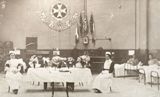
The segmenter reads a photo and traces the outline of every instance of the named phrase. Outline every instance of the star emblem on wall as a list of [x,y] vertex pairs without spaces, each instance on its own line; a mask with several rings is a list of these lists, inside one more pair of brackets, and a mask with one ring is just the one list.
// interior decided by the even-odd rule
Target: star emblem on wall
[[67,8],[64,4],[60,3],[56,4],[55,4],[52,9],[52,14],[55,18],[60,19],[64,18],[67,14]]
[[78,20],[79,14],[77,13],[70,13],[70,8],[71,8],[70,6],[72,5],[69,5],[67,0],[53,0],[54,2],[50,5],[52,6],[48,8],[50,9],[43,9],[41,12],[40,17],[43,23],[44,23],[52,30],[54,30],[60,32],[70,28],[71,26],[76,24]]

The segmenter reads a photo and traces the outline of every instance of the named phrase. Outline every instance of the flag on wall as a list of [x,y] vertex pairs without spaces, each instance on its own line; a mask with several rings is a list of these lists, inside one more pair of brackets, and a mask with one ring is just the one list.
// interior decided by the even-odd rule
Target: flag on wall
[[76,28],[75,35],[75,39],[76,45],[79,41],[79,28],[78,23]]
[[81,37],[83,33],[83,23],[82,14],[80,13],[79,25],[79,29],[80,33],[79,33]]
[[87,35],[89,30],[88,29],[88,20],[87,15],[84,15],[83,22],[83,32],[85,37]]
[[90,21],[90,30],[92,37],[92,43],[96,44],[95,43],[95,25],[94,21],[93,14],[91,14]]

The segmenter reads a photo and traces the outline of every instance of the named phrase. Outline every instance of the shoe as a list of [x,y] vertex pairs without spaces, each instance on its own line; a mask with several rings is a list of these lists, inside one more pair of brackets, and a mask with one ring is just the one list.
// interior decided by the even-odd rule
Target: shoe
[[95,89],[94,92],[97,93],[102,93],[99,89]]
[[112,92],[112,88],[110,86],[110,92]]
[[14,94],[18,94],[18,89],[14,89],[13,92]]

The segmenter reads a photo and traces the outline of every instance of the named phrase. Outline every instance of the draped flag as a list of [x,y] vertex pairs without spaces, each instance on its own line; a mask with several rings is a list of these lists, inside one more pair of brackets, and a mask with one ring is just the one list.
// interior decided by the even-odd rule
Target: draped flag
[[75,39],[76,45],[79,41],[79,27],[77,23],[77,25],[75,35]]
[[83,22],[83,32],[85,37],[87,35],[89,30],[88,27],[88,20],[87,15],[84,15]]
[[80,36],[82,36],[83,30],[83,23],[82,14],[80,13],[79,26],[80,34],[79,32]]
[[96,44],[95,43],[95,25],[94,21],[93,14],[91,14],[90,21],[90,30],[92,37],[92,43]]

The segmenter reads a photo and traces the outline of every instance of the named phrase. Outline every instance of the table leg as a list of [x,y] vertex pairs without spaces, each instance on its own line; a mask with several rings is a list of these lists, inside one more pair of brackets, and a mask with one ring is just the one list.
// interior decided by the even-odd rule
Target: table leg
[[40,84],[40,82],[38,82],[38,87]]
[[66,84],[66,91],[67,97],[69,97],[68,88],[69,83],[67,81]]
[[44,82],[44,90],[47,90],[47,82]]
[[51,83],[52,89],[52,97],[54,96],[54,82]]

